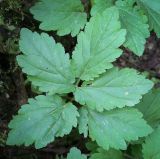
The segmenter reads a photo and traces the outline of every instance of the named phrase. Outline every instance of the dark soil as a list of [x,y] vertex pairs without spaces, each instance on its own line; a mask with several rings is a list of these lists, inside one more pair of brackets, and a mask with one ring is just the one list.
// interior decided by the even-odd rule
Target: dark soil
[[143,56],[139,57],[135,55],[128,50],[123,48],[124,52],[123,54],[117,61],[118,66],[123,67],[129,67],[134,68],[142,72],[143,71],[147,71],[150,75],[152,77],[160,78],[160,39],[157,38],[155,33],[152,32],[150,36],[147,40],[145,47],[145,50]]
[[[15,115],[20,107],[22,105],[27,102],[28,97],[33,97],[36,95],[31,90],[30,84],[26,80],[26,76],[22,73],[21,69],[17,66],[16,59],[16,55],[19,54],[19,50],[15,51],[8,49],[6,44],[8,39],[15,40],[14,47],[17,46],[20,28],[25,27],[29,28],[29,29],[41,32],[38,28],[38,22],[33,19],[28,10],[33,4],[34,0],[29,2],[24,0],[21,1],[17,0],[12,2],[20,4],[20,7],[14,8],[15,5],[9,8],[9,0],[4,1],[0,2],[0,12],[4,17],[5,24],[0,26],[0,159],[24,159],[22,158],[31,159],[54,159],[55,155],[60,154],[66,154],[72,145],[80,148],[83,152],[87,152],[83,145],[86,141],[82,136],[76,135],[79,133],[75,130],[72,131],[71,135],[66,136],[62,139],[57,139],[54,143],[50,144],[45,148],[39,150],[35,150],[34,147],[14,147],[6,146],[5,143],[8,131],[8,126],[7,126],[13,115]],[[127,67],[134,68],[142,72],[146,71],[149,78],[155,78],[158,82],[160,78],[160,40],[156,37],[155,33],[151,33],[151,37],[147,40],[144,54],[141,58],[136,56],[127,49],[123,48],[124,52],[122,56],[114,64],[121,67]],[[61,42],[65,48],[66,52],[71,53],[73,50],[76,43],[76,38],[71,38],[70,35],[63,37],[58,37],[53,31],[48,33],[53,36],[57,42]],[[11,29],[11,26],[14,26],[14,29]]]

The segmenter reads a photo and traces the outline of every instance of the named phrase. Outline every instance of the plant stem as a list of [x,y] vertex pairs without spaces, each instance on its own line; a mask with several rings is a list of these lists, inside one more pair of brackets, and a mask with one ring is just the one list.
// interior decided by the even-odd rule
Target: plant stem
[[81,79],[79,78],[76,82],[76,86],[78,86],[80,82]]

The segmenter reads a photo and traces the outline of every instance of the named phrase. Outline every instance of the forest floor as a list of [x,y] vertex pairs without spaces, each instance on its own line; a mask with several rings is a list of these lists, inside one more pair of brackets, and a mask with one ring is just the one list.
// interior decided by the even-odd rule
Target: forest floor
[[[54,143],[50,144],[45,148],[38,150],[36,150],[32,147],[27,148],[23,147],[14,147],[6,146],[5,143],[7,137],[8,129],[8,123],[17,112],[21,105],[26,103],[28,98],[33,97],[36,95],[31,88],[30,84],[26,79],[26,77],[18,66],[16,61],[16,57],[20,52],[18,48],[18,42],[20,29],[24,27],[41,32],[38,28],[38,22],[34,20],[32,16],[29,12],[29,8],[34,4],[34,0],[30,1],[30,3],[24,0],[0,0],[0,159],[40,159],[53,159],[56,154],[62,154],[68,152],[69,148],[73,146],[79,147],[82,151],[86,151],[83,145],[86,141],[82,136],[77,137],[78,132],[74,129],[71,134],[72,135],[66,136],[62,139],[57,139]],[[157,81],[157,86],[159,86],[160,72],[160,39],[157,39],[155,33],[151,33],[151,36],[147,40],[145,48],[144,55],[140,57],[136,56],[131,52],[123,48],[123,54],[114,64],[120,67],[127,67],[134,68],[140,71],[145,73],[149,78],[154,78],[155,81]],[[49,32],[57,41],[62,43],[65,48],[66,52],[72,53],[77,40],[69,35],[62,38],[57,36],[54,32]]]

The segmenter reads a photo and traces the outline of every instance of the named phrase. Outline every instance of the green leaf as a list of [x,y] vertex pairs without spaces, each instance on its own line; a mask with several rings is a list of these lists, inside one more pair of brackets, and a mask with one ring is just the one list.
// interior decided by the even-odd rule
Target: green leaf
[[[142,115],[138,110],[131,108],[123,108],[119,109],[115,109],[110,111],[98,112],[87,108],[88,114],[88,124],[89,134],[92,139],[92,140],[96,140],[97,144],[102,147],[102,148],[107,150],[110,148],[121,149],[123,150],[127,148],[126,140],[127,141],[136,140],[139,138],[137,137],[142,137],[146,136],[150,133],[152,132],[152,128],[148,125],[146,124],[145,120],[142,119]],[[86,109],[85,107],[84,107],[80,109]]]
[[85,30],[85,31],[80,33],[78,36],[78,43],[73,54],[73,59],[72,61],[73,69],[76,75],[76,77],[78,77],[82,80],[87,80],[85,81],[91,80],[95,77],[99,77],[97,76],[105,71],[105,69],[110,69],[113,65],[110,63],[114,61],[122,54],[122,52],[118,47],[123,44],[125,40],[125,36],[126,32],[122,29],[118,20],[119,19],[118,10],[114,7],[108,9],[103,12],[103,15],[98,14],[95,16],[91,18],[90,22],[86,25]]
[[158,37],[160,38],[160,7],[159,3],[160,4],[159,0],[137,0],[138,3],[142,8],[145,12],[148,17],[149,21],[150,29],[155,31]]
[[49,143],[53,141],[54,141],[55,137],[61,137],[71,132],[72,128],[77,126],[77,118],[79,114],[76,107],[70,103],[64,103],[60,97],[56,96],[45,96],[42,95],[38,96],[34,99],[29,99],[29,104],[24,105],[19,111],[17,116],[15,116],[11,122],[10,121],[9,127],[11,130],[8,137],[7,142],[8,145],[20,145],[25,144],[23,145],[28,146],[34,143],[36,148],[40,148],[44,147]]
[[23,72],[27,73],[29,76],[29,80],[33,82],[32,83],[33,85],[38,86],[40,91],[48,92],[53,94],[56,93],[67,93],[73,91],[74,91],[74,87],[72,84],[75,80],[73,75],[71,71],[69,56],[70,55],[66,54],[62,45],[58,43],[56,44],[53,38],[44,33],[40,34],[31,31],[27,29],[22,29],[21,32],[19,46],[20,44],[20,49],[24,54],[17,57],[18,62],[21,67],[23,68]]
[[160,121],[160,89],[154,89],[151,91],[143,97],[140,103],[136,105],[136,108],[140,110],[143,114],[144,118],[152,127],[157,127],[155,126],[159,125]]
[[84,10],[83,5],[82,5],[80,0],[41,0],[40,2],[36,3],[37,4],[30,9],[30,10],[32,14],[33,14],[35,19],[40,21],[41,22],[40,27],[40,29],[48,31],[53,30],[57,30],[58,35],[63,36],[61,35],[65,35],[71,33],[72,36],[76,36],[79,33],[80,29],[83,29],[85,24],[87,21],[87,16],[85,12],[84,14]]
[[88,159],[123,159],[123,157],[122,152],[117,150],[111,149],[107,151],[100,148],[99,148],[97,153],[92,154],[90,158]]
[[79,126],[78,129],[79,127],[79,132],[80,134],[84,134],[84,137],[87,137],[88,135],[88,111],[85,109],[80,109],[79,111],[80,117],[78,119]]
[[93,0],[93,5],[92,3],[93,6],[91,10],[91,15],[93,16],[97,14],[97,13],[101,13],[107,8],[113,6],[113,0]]
[[123,1],[122,0],[118,0],[116,4],[118,8],[119,11],[121,24],[123,28],[127,30],[126,43],[125,41],[124,46],[128,48],[132,51],[137,55],[140,56],[143,54],[145,46],[147,36],[148,38],[150,34],[148,27],[149,29],[149,25],[147,24],[146,23],[146,19],[145,21],[143,20],[147,17],[141,14],[140,14],[136,7],[133,7],[133,5],[129,5],[127,0]]
[[144,159],[160,159],[160,127],[156,129],[151,135],[146,138],[145,144],[143,144],[143,153]]
[[114,68],[109,70],[104,74],[90,84],[85,86],[85,85],[81,87],[77,87],[75,93],[74,93],[76,101],[78,101],[80,104],[85,105],[86,104],[89,108],[93,109],[97,109],[99,111],[103,111],[103,109],[109,110],[114,108],[117,107],[121,108],[125,106],[133,106],[139,102],[142,97],[142,95],[146,93],[152,88],[153,84],[150,80],[145,79],[145,77],[137,74],[136,70],[126,68],[124,69],[119,70],[118,68]]
[[87,157],[85,155],[81,154],[80,150],[76,149],[78,148],[73,147],[70,151],[71,152],[67,155],[67,159],[87,159]]
[[[149,27],[147,23],[146,25],[146,16],[140,14],[136,7],[132,7],[134,6],[134,0],[127,0],[121,1],[123,0],[118,0],[116,3],[117,8],[118,8],[120,20],[122,26],[127,32],[126,41],[124,45],[126,47],[127,47],[137,55],[139,56],[143,54],[147,37],[149,37],[150,33],[148,29]],[[107,0],[103,0],[101,1],[97,0],[94,4],[92,9],[91,14],[94,15],[98,13],[102,13],[104,10],[110,6],[114,5],[113,4],[112,0],[106,1]]]

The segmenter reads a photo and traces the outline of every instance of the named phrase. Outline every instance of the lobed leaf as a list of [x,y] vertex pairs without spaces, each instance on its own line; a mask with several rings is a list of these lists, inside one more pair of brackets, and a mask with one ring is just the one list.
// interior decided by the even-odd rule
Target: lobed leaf
[[[143,54],[145,46],[146,40],[146,38],[148,38],[150,34],[149,29],[148,30],[149,26],[146,22],[147,22],[146,18],[147,19],[145,15],[139,13],[139,10],[137,10],[137,5],[135,8],[134,2],[136,1],[132,0],[120,0],[116,1],[116,6],[119,12],[119,19],[121,23],[122,27],[122,28],[126,29],[127,33],[126,37],[126,41],[124,44],[124,46],[128,48],[132,51],[137,55],[139,56]],[[109,7],[114,5],[112,0],[107,1],[105,0],[101,0],[103,1],[96,0],[91,11],[91,13],[93,16],[97,14],[98,13],[103,13],[104,10]]]
[[122,0],[118,0],[116,4],[118,8],[119,11],[121,24],[123,28],[127,30],[126,43],[125,41],[124,46],[128,48],[132,51],[137,55],[140,56],[143,54],[145,46],[146,40],[146,38],[148,38],[150,34],[149,30],[149,26],[144,19],[146,19],[146,16],[140,14],[136,7],[133,7],[133,5],[129,5],[127,0],[123,1]]
[[9,124],[9,128],[11,129],[8,136],[7,143],[9,145],[20,145],[25,144],[23,145],[28,146],[34,143],[36,148],[40,148],[44,147],[49,143],[53,141],[54,141],[55,137],[61,137],[71,132],[72,128],[77,126],[77,118],[79,114],[76,107],[73,104],[69,103],[64,103],[60,97],[56,96],[46,96],[40,95],[33,99],[29,99],[29,104],[24,105],[19,111],[18,113]]
[[107,69],[109,69],[113,67],[112,62],[116,60],[122,53],[122,52],[118,47],[123,44],[125,40],[125,36],[126,32],[122,29],[118,20],[119,19],[118,10],[114,7],[113,7],[104,11],[102,15],[98,14],[90,19],[90,22],[86,24],[85,30],[86,31],[82,32],[78,35],[78,43],[73,53],[72,65],[76,76],[82,80],[86,80],[87,81],[91,80],[96,77],[97,77]]
[[75,98],[80,104],[84,105],[86,104],[89,108],[98,110],[99,111],[103,111],[103,109],[110,110],[117,107],[121,108],[125,106],[133,106],[139,102],[142,97],[142,95],[146,93],[152,88],[153,84],[150,80],[145,79],[145,77],[137,74],[136,70],[126,68],[124,69],[119,70],[116,68],[114,68],[109,70],[104,74],[95,80],[90,84],[85,86],[84,85],[81,87],[77,87],[75,93],[74,91]]
[[56,44],[53,38],[44,33],[40,34],[31,31],[27,29],[22,29],[21,32],[19,46],[20,44],[20,49],[23,53],[23,55],[19,55],[17,58],[19,65],[23,68],[23,72],[27,73],[29,76],[29,80],[34,84],[32,85],[38,86],[40,91],[52,93],[52,94],[57,93],[67,93],[73,91],[74,91],[74,87],[72,84],[74,83],[75,79],[72,73],[70,64],[69,55],[65,53],[64,49],[62,45],[58,43]]
[[[131,108],[123,108],[119,109],[116,109],[108,111],[98,112],[87,108],[88,114],[88,125],[89,135],[92,139],[96,141],[98,145],[107,150],[110,148],[119,149],[125,150],[127,147],[126,141],[136,140],[139,138],[137,137],[142,137],[146,136],[150,133],[152,132],[152,128],[148,125],[147,124],[143,118],[142,120],[142,115],[138,110]],[[80,109],[86,109],[85,107],[84,107]]]
[[62,36],[67,34],[71,33],[72,36],[76,36],[79,32],[80,30],[84,28],[85,24],[87,21],[87,15],[84,11],[83,5],[82,5],[80,0],[42,0],[34,5],[30,10],[32,14],[33,14],[35,19],[40,21],[41,22],[40,27],[40,29],[47,31],[53,30],[53,31],[57,30],[58,35]]

